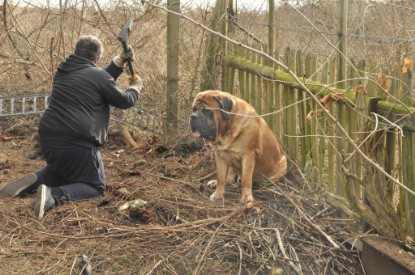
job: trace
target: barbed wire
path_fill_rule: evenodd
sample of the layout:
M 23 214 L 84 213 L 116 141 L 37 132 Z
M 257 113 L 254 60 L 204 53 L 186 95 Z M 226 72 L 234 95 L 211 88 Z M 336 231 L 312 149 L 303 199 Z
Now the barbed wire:
M 306 33 L 308 34 L 317 33 L 336 36 L 340 35 L 353 38 L 365 40 L 371 40 L 377 43 L 387 43 L 391 44 L 396 43 L 414 43 L 415 39 L 413 38 L 405 39 L 407 38 L 394 37 L 386 36 L 368 35 L 348 33 L 344 34 L 336 30 L 317 30 L 311 27 L 291 27 L 282 25 L 274 24 L 275 28 L 278 30 L 297 33 Z M 269 27 L 271 24 L 263 23 L 251 23 L 254 25 L 259 25 L 265 27 Z
M 260 22 L 266 18 L 259 21 L 252 19 L 252 14 L 255 10 L 249 10 L 249 12 L 238 12 L 237 10 L 232 19 L 238 29 L 246 30 L 251 34 L 251 38 L 262 44 L 264 38 L 259 36 L 257 30 L 251 30 L 256 27 L 268 28 L 272 25 L 275 30 L 290 33 L 302 35 L 312 35 L 317 34 L 336 37 L 338 36 L 347 37 L 354 40 L 358 40 L 374 44 L 395 46 L 395 44 L 413 44 L 415 40 L 412 36 L 413 30 L 407 28 L 411 23 L 412 14 L 415 10 L 409 2 L 404 1 L 397 3 L 385 3 L 376 1 L 372 2 L 356 1 L 357 2 L 349 5 L 349 13 L 353 14 L 350 18 L 350 20 L 356 28 L 356 18 L 360 23 L 360 19 L 368 17 L 376 22 L 372 22 L 372 26 L 379 26 L 378 30 L 389 31 L 388 33 L 378 34 L 369 34 L 365 32 L 366 26 L 360 26 L 359 24 L 357 29 L 351 29 L 346 33 L 342 33 L 333 26 L 333 21 L 336 17 L 337 10 L 332 1 L 315 1 L 293 0 L 281 0 L 276 6 L 276 12 L 282 11 L 282 17 L 277 17 L 283 21 L 288 19 L 283 16 L 290 11 L 289 7 L 302 10 L 303 12 L 308 11 L 318 12 L 319 11 L 323 14 L 332 11 L 331 16 L 327 16 L 323 18 L 316 18 L 310 15 L 309 16 L 318 22 L 331 27 L 327 28 L 319 29 L 310 26 L 293 26 L 292 22 L 281 22 L 270 25 L 267 21 Z M 398 10 L 397 18 L 392 17 L 393 20 L 400 18 L 402 22 L 391 22 L 390 25 L 394 29 L 386 28 L 389 24 L 388 17 Z M 369 7 L 374 9 L 371 14 L 365 14 Z M 267 1 L 262 1 L 263 6 L 267 7 Z M 263 12 L 263 10 L 256 10 L 258 14 Z M 404 32 L 399 34 L 396 28 Z M 242 1 L 244 0 L 236 0 L 237 3 Z M 253 33 L 257 34 L 253 38 L 252 34 Z M 375 20 L 380 20 L 382 17 L 381 23 Z M 385 22 L 385 26 L 379 25 Z M 383 16 L 381 12 L 386 12 Z M 361 15 L 363 9 L 365 12 Z M 293 23 L 298 25 L 299 22 Z M 328 20 L 324 22 L 324 18 Z
M 364 40 L 372 40 L 378 43 L 415 43 L 415 38 L 405 38 L 385 36 L 373 35 L 368 35 L 348 33 L 344 34 L 339 32 L 335 30 L 331 30 L 326 31 L 322 30 L 317 30 L 313 28 L 309 27 L 291 27 L 279 25 L 275 24 L 276 29 L 279 30 L 292 32 L 303 33 L 317 33 L 336 36 L 340 35 L 348 37 L 351 37 Z M 269 27 L 269 24 L 259 24 L 265 27 Z

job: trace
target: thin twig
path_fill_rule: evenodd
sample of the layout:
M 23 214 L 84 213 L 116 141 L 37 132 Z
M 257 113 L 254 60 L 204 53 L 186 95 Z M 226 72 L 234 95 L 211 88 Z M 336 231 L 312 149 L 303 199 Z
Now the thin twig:
M 239 251 L 239 264 L 238 275 L 241 275 L 242 273 L 242 263 L 243 259 L 241 258 L 243 257 L 242 250 L 238 242 L 235 243 L 237 244 Z
M 297 274 L 302 274 L 301 269 L 294 264 L 291 260 L 286 253 L 285 248 L 284 248 L 280 234 L 280 232 L 278 228 L 275 228 L 274 230 L 276 234 L 277 241 L 281 252 L 285 258 L 286 259 L 290 261 L 288 261 L 290 265 L 294 270 Z
M 320 226 L 312 222 L 311 220 L 303 210 L 295 203 L 293 199 L 286 194 L 277 184 L 276 187 L 279 191 L 279 192 L 283 194 L 288 201 L 296 208 L 301 217 L 302 217 L 313 227 L 321 234 L 332 244 L 334 248 L 339 248 L 339 245 L 326 233 L 320 228 Z
M 195 275 L 201 274 L 200 273 L 200 271 L 205 259 L 207 252 L 211 245 L 216 235 L 221 228 L 225 223 L 228 220 L 236 214 L 240 213 L 241 212 L 239 208 L 238 210 L 227 216 L 225 220 L 219 225 L 213 233 L 200 259 L 196 268 L 193 273 Z

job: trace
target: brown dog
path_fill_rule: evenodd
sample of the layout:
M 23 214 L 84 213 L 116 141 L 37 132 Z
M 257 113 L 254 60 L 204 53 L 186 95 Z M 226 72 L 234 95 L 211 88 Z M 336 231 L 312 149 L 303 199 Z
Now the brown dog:
M 191 129 L 194 136 L 204 138 L 212 147 L 215 155 L 216 169 L 216 191 L 209 197 L 213 201 L 223 199 L 226 180 L 234 176 L 227 173 L 237 173 L 241 178 L 241 202 L 253 202 L 252 187 L 252 181 L 277 180 L 287 172 L 287 160 L 279 143 L 271 130 L 267 125 L 263 118 L 259 117 L 254 108 L 245 101 L 228 93 L 216 90 L 209 90 L 197 94 L 192 105 L 193 111 L 190 120 Z

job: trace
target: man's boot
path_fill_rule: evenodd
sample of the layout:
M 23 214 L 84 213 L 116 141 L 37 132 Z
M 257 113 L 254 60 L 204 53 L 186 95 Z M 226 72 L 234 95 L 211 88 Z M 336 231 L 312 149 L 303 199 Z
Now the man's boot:
M 30 173 L 16 180 L 9 183 L 8 183 L 0 189 L 0 197 L 15 197 L 19 195 L 22 195 L 28 192 L 31 188 L 37 181 L 37 177 L 35 173 Z
M 39 186 L 37 190 L 35 203 L 34 208 L 35 215 L 39 220 L 42 219 L 45 213 L 50 210 L 56 205 L 56 201 L 52 195 L 51 188 L 47 187 L 47 186 L 43 184 Z

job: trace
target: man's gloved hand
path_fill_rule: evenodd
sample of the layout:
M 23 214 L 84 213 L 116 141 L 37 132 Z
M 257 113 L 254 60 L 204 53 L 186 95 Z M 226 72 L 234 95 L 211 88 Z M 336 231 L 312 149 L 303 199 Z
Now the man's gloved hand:
M 125 52 L 123 51 L 118 55 L 113 58 L 113 61 L 116 66 L 122 68 L 124 68 L 125 65 L 129 60 L 134 61 L 134 53 L 131 46 L 128 46 L 128 52 Z
M 141 79 L 138 75 L 135 75 L 136 79 L 134 80 L 130 79 L 129 84 L 129 88 L 131 88 L 137 90 L 139 93 L 143 87 L 143 83 Z

